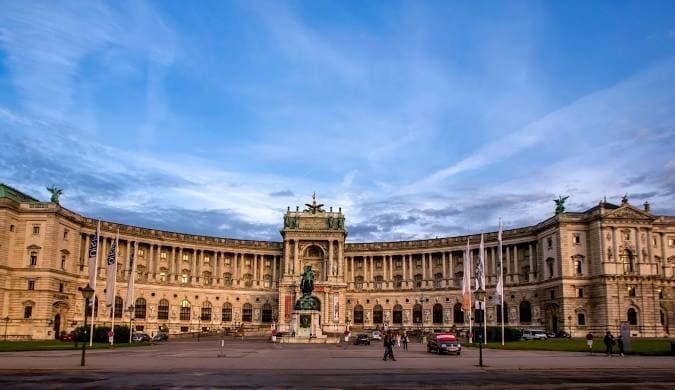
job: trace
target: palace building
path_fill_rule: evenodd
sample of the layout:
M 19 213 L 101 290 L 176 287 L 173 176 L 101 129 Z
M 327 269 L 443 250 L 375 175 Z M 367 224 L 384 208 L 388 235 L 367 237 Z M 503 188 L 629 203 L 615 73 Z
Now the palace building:
M 279 241 L 244 240 L 177 233 L 102 221 L 96 299 L 93 309 L 96 324 L 111 324 L 112 311 L 105 306 L 106 255 L 119 229 L 117 284 L 114 315 L 116 323 L 128 323 L 131 319 L 135 328 L 150 333 L 163 329 L 173 334 L 244 326 L 251 331 L 267 334 L 273 325 L 282 331 L 291 331 L 294 302 L 301 296 L 299 284 L 304 267 L 310 264 L 315 274 L 313 295 L 318 299 L 322 333 L 340 333 L 347 328 L 467 328 L 470 314 L 460 310 L 464 252 L 469 239 L 473 262 L 477 257 L 480 234 L 413 241 L 346 243 L 348 227 L 343 212 L 314 203 L 285 212 Z M 582 212 L 560 212 L 537 224 L 503 231 L 504 321 L 507 326 L 569 332 L 580 337 L 589 332 L 617 331 L 621 321 L 629 322 L 632 334 L 639 337 L 669 337 L 675 318 L 675 217 L 652 215 L 649 204 L 635 208 L 625 196 L 620 205 L 603 202 Z M 43 202 L 0 183 L 0 332 L 7 339 L 49 339 L 83 324 L 84 304 L 79 289 L 88 283 L 87 251 L 98 221 L 60 206 L 58 202 Z M 488 304 L 485 315 L 488 325 L 498 325 L 502 322 L 500 306 L 493 302 L 497 277 L 498 253 L 497 231 L 485 234 L 487 259 L 485 265 Z M 130 248 L 136 248 L 134 302 L 125 302 L 129 273 Z

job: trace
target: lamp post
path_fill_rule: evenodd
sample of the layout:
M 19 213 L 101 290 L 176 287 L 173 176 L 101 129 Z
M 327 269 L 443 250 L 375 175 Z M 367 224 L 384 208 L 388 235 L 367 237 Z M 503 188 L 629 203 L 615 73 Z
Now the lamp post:
M 87 307 L 89 306 L 90 300 L 93 296 L 95 291 L 91 288 L 88 283 L 84 288 L 81 287 L 77 289 L 81 292 L 84 299 L 84 331 L 85 337 L 87 330 Z M 82 345 L 81 366 L 85 366 L 86 340 Z
M 474 292 L 474 297 L 475 295 L 476 300 L 479 304 L 480 309 L 479 310 L 480 317 L 479 319 L 480 326 L 479 324 L 479 329 L 483 329 L 483 319 L 484 315 L 483 300 L 485 296 L 486 292 L 481 288 L 480 288 Z M 482 347 L 483 339 L 482 334 L 479 330 L 478 336 L 479 344 L 479 367 L 483 367 Z
M 568 316 L 568 321 L 570 325 L 570 331 L 568 337 L 569 338 L 571 339 L 572 337 L 572 317 L 570 316 Z
M 198 329 L 197 336 L 198 342 L 200 341 L 201 327 L 201 316 L 198 310 L 195 310 L 195 313 L 198 319 Z
M 133 335 L 132 328 L 132 320 L 135 308 L 134 309 L 134 305 L 130 305 L 127 309 L 127 310 L 129 314 L 129 344 L 133 343 L 132 342 L 132 333 Z
M 8 323 L 10 319 L 9 317 L 5 317 L 3 320 L 5 321 L 5 326 L 4 339 L 6 342 L 7 338 Z

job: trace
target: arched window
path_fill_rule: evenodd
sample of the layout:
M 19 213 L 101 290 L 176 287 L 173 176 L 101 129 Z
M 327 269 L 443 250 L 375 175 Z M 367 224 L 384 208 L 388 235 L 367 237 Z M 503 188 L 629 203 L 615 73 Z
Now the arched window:
M 361 305 L 356 305 L 354 308 L 353 312 L 354 316 L 354 324 L 363 324 L 364 322 L 364 317 L 363 306 Z
M 620 252 L 620 262 L 623 264 L 625 273 L 631 273 L 635 272 L 635 259 L 633 254 L 631 250 L 627 249 L 624 249 L 624 250 Z
M 212 304 L 207 301 L 202 304 L 201 313 L 201 321 L 211 321 L 212 315 Z
M 242 312 L 242 321 L 247 322 L 252 322 L 252 314 L 253 310 L 252 309 L 252 305 L 248 303 L 247 303 L 243 305 Z
M 167 281 L 168 269 L 165 267 L 161 267 L 159 271 L 159 281 L 161 282 L 165 282 Z
M 228 272 L 223 274 L 223 282 L 225 286 L 230 287 L 232 286 L 232 274 Z
M 180 308 L 180 320 L 183 321 L 189 321 L 190 319 L 190 310 L 191 306 L 188 300 L 184 299 L 181 303 Z
M 402 288 L 402 283 L 403 279 L 402 275 L 395 275 L 394 278 L 394 287 L 397 288 Z
M 637 311 L 633 308 L 628 309 L 627 315 L 629 324 L 630 325 L 634 326 L 638 325 L 638 320 Z
M 549 279 L 554 277 L 554 266 L 555 260 L 552 258 L 550 257 L 545 260 L 548 272 L 548 277 Z
M 265 323 L 271 323 L 273 319 L 273 314 L 272 307 L 269 303 L 265 303 L 262 307 L 262 322 Z
M 165 299 L 163 299 L 159 301 L 158 308 L 158 320 L 168 320 L 169 316 L 169 301 Z
M 523 266 L 521 276 L 523 281 L 527 282 L 529 281 L 530 267 L 528 266 Z
M 442 324 L 443 322 L 443 307 L 442 305 L 437 303 L 433 307 L 433 323 L 436 324 Z
M 413 323 L 416 324 L 421 324 L 423 321 L 422 305 L 418 303 L 413 306 Z
M 146 317 L 146 300 L 143 298 L 137 298 L 135 304 L 135 318 L 138 319 L 145 319 Z
M 124 311 L 123 304 L 123 300 L 120 296 L 116 296 L 114 305 L 115 305 L 114 309 L 115 315 L 114 313 L 115 318 L 122 318 L 123 312 Z
M 210 272 L 206 271 L 205 273 L 204 271 L 202 277 L 203 285 L 209 286 L 207 285 L 211 285 L 212 281 L 212 276 Z
M 401 305 L 400 304 L 396 304 L 393 309 L 393 323 L 396 324 L 402 324 L 403 322 L 403 317 L 402 313 L 403 309 Z
M 270 288 L 272 283 L 272 276 L 268 274 L 265 274 L 263 277 L 263 287 L 266 288 Z
M 376 324 L 383 324 L 383 310 L 382 306 L 378 304 L 374 306 L 373 311 L 373 323 Z
M 434 285 L 436 288 L 440 288 L 442 287 L 443 275 L 442 273 L 436 273 L 434 276 Z
M 415 275 L 414 276 L 414 284 L 416 288 L 421 288 L 422 286 L 423 281 L 423 277 L 421 274 L 417 274 Z
M 453 322 L 456 323 L 464 323 L 464 312 L 462 311 L 462 307 L 461 303 L 456 303 L 453 308 Z
M 190 279 L 190 271 L 186 269 L 183 269 L 181 273 L 181 283 L 185 284 L 189 283 Z
M 232 305 L 228 302 L 227 302 L 223 304 L 222 309 L 222 321 L 224 322 L 228 322 L 232 321 Z
M 519 319 L 520 323 L 530 323 L 532 318 L 531 311 L 531 306 L 529 302 L 527 301 L 523 301 L 520 303 L 519 310 Z

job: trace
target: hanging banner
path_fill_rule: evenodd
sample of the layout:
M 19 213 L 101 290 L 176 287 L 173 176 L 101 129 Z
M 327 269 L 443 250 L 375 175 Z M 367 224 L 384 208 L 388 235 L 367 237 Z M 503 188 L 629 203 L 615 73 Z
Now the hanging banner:
M 337 293 L 336 292 L 333 296 L 333 321 L 337 322 L 338 320 L 339 322 L 339 294 Z
M 630 326 L 628 321 L 621 321 L 620 324 L 620 336 L 622 337 L 624 349 L 626 352 L 630 351 Z

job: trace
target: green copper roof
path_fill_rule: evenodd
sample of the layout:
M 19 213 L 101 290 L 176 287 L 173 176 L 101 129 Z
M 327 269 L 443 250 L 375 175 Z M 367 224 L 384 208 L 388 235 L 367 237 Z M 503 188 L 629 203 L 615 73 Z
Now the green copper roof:
M 15 201 L 20 203 L 33 202 L 39 202 L 39 200 L 34 198 L 19 191 L 11 187 L 4 184 L 5 183 L 0 183 L 0 197 L 4 197 L 9 198 Z

